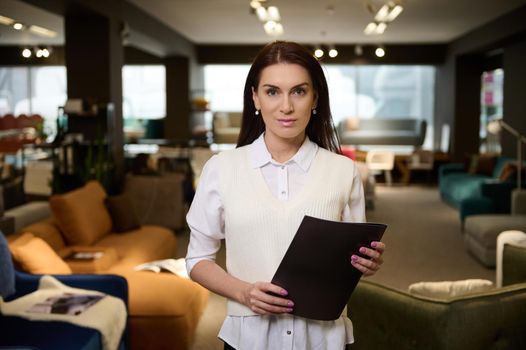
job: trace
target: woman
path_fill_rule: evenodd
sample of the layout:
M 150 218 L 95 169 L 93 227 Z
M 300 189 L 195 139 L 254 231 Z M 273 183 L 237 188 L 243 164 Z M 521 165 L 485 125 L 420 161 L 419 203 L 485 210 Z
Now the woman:
M 228 315 L 218 335 L 225 343 L 225 349 L 345 349 L 345 344 L 353 343 L 352 324 L 345 315 L 334 321 L 316 321 L 293 316 L 294 301 L 287 298 L 287 291 L 270 282 L 304 215 L 337 221 L 361 222 L 365 221 L 364 194 L 358 171 L 352 161 L 338 154 L 339 148 L 331 117 L 327 84 L 320 64 L 308 51 L 298 44 L 289 42 L 275 42 L 266 46 L 256 57 L 248 74 L 244 91 L 243 121 L 237 148 L 212 157 L 204 167 L 195 197 L 187 217 L 191 233 L 187 257 L 187 268 L 192 279 L 210 290 L 227 298 Z M 383 243 L 374 241 L 370 247 L 362 247 L 361 252 L 369 256 L 371 260 L 352 255 L 350 264 L 368 276 L 374 274 L 382 263 Z M 215 263 L 215 255 L 219 248 L 221 239 L 226 239 L 227 272 Z

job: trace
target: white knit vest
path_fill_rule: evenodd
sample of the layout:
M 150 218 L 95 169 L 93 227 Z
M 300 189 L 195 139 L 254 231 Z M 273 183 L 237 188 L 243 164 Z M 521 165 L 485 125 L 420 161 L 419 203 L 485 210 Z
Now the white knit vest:
M 341 222 L 341 215 L 346 204 L 348 203 L 355 171 L 353 162 L 347 158 L 320 148 L 313 161 L 305 184 L 298 194 L 287 201 L 280 201 L 271 193 L 259 168 L 252 167 L 249 157 L 249 146 L 239 148 L 219 154 L 219 172 L 220 194 L 224 207 L 225 221 L 226 261 L 227 271 L 232 275 L 246 282 L 266 281 L 270 282 L 305 215 Z M 256 315 L 253 311 L 239 303 L 229 300 L 227 306 L 228 315 L 236 316 Z

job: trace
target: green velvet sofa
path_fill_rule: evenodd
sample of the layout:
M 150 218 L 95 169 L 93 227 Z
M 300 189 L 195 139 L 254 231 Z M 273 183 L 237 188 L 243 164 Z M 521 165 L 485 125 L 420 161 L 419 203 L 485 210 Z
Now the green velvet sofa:
M 503 287 L 471 295 L 445 299 L 434 299 L 414 296 L 404 292 L 363 280 L 359 283 L 348 304 L 348 312 L 354 327 L 355 342 L 347 350 L 382 350 L 386 349 L 409 350 L 453 350 L 526 349 L 526 254 L 526 249 L 506 245 L 503 254 Z
M 439 169 L 439 190 L 441 198 L 450 205 L 458 209 L 461 222 L 463 223 L 466 217 L 470 215 L 493 213 L 510 213 L 511 193 L 516 186 L 515 181 L 500 181 L 499 176 L 505 164 L 514 160 L 507 157 L 497 157 L 493 170 L 491 175 L 481 174 L 474 174 L 466 172 L 464 164 L 460 163 L 451 163 L 442 165 Z

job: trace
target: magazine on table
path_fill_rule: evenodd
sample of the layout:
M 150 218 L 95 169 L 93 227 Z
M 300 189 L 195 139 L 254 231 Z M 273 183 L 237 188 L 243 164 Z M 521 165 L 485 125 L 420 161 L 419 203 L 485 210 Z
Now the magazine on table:
M 43 301 L 35 304 L 29 309 L 26 311 L 32 313 L 64 314 L 71 315 L 78 315 L 96 303 L 104 297 L 104 294 L 86 294 L 62 293 L 60 295 L 49 297 Z
M 184 257 L 179 259 L 165 259 L 153 261 L 138 265 L 134 269 L 137 271 L 150 271 L 158 273 L 163 272 L 169 272 L 185 278 L 189 278 L 186 269 L 185 261 Z
M 94 251 L 90 252 L 86 251 L 77 251 L 79 252 L 74 252 L 64 258 L 67 260 L 95 260 L 101 258 L 104 254 L 104 252 L 100 251 Z

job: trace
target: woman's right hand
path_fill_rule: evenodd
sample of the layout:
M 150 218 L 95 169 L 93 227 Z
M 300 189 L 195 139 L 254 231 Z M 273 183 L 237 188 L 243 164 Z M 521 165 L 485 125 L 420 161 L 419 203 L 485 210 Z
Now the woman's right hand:
M 275 314 L 288 313 L 292 312 L 294 304 L 291 300 L 284 298 L 287 294 L 287 291 L 280 287 L 268 282 L 256 282 L 247 285 L 242 294 L 242 303 L 248 307 L 254 312 L 261 315 L 268 314 Z

